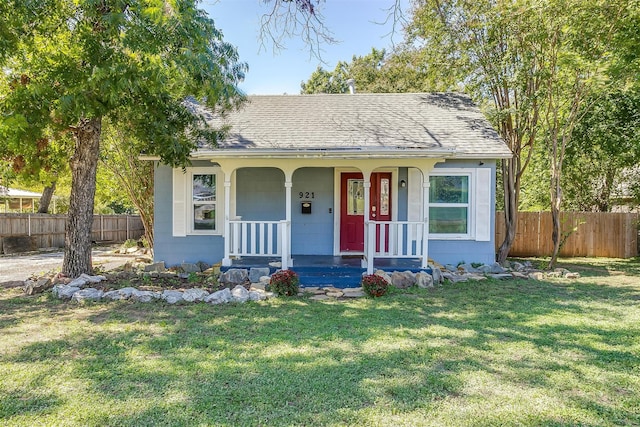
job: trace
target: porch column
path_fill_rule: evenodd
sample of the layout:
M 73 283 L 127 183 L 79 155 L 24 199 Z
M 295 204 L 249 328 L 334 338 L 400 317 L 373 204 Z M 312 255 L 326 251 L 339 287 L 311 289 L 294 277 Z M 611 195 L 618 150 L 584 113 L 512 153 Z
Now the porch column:
M 373 263 L 375 244 L 370 236 L 371 236 L 370 212 L 371 186 L 371 170 L 366 170 L 362 169 L 364 193 L 364 256 L 362 264 L 367 270 L 367 274 L 373 274 Z
M 430 190 L 429 173 L 427 170 L 422 170 L 423 180 L 423 222 L 422 245 L 422 255 L 421 268 L 425 269 L 428 265 L 428 248 L 429 244 L 428 240 L 429 236 L 429 194 Z
M 283 225 L 284 229 L 282 235 L 283 242 L 282 243 L 282 269 L 285 270 L 294 265 L 291 256 L 291 231 L 292 209 L 292 172 L 285 171 L 285 222 Z
M 230 214 L 231 176 L 232 172 L 224 171 L 224 197 L 225 201 L 224 206 L 224 257 L 222 261 L 222 266 L 231 266 L 230 251 L 231 246 L 230 219 Z

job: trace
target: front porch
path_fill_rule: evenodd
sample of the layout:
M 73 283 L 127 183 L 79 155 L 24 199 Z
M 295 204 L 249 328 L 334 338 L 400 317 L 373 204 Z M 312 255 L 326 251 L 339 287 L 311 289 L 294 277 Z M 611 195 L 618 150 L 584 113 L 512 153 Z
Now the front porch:
M 338 288 L 360 287 L 361 276 L 368 271 L 362 264 L 362 256 L 337 256 L 293 255 L 292 259 L 295 267 L 290 268 L 300 276 L 302 286 L 327 286 L 331 285 Z M 380 258 L 375 261 L 374 270 L 382 270 L 390 273 L 394 271 L 410 271 L 414 272 L 424 271 L 431 274 L 431 268 L 422 268 L 420 259 L 398 258 Z M 232 266 L 221 267 L 223 272 L 231 268 L 246 268 L 244 269 L 270 267 L 270 274 L 280 269 L 281 257 L 261 257 L 249 256 L 233 260 Z

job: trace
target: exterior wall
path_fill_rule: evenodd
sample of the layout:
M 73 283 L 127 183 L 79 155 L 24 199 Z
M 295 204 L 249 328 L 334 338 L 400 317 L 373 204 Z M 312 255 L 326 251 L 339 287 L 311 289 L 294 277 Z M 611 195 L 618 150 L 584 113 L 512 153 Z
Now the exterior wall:
M 286 216 L 285 209 L 285 199 L 284 174 L 280 169 L 274 168 L 241 168 L 236 171 L 236 215 L 247 221 L 256 220 L 271 221 L 280 220 L 284 220 Z
M 335 212 L 333 212 L 334 168 L 301 168 L 294 172 L 292 180 L 292 255 L 333 255 L 333 225 Z M 301 202 L 311 202 L 311 214 L 301 214 Z
M 429 258 L 430 258 L 442 264 L 451 264 L 455 265 L 463 261 L 469 263 L 474 262 L 491 263 L 495 262 L 495 208 L 491 209 L 491 220 L 490 241 L 456 240 L 443 240 L 429 239 Z M 435 168 L 463 168 L 468 167 L 477 168 L 482 167 L 491 169 L 491 180 L 492 184 L 491 191 L 491 206 L 495 207 L 496 164 L 495 160 L 484 160 L 480 166 L 480 161 L 475 160 L 473 161 L 447 161 L 443 163 L 438 163 Z
M 172 237 L 172 230 L 173 226 L 172 209 L 173 196 L 172 173 L 172 168 L 165 165 L 156 165 L 155 171 L 154 208 L 154 257 L 156 261 L 164 261 L 167 266 L 174 266 L 186 262 L 204 261 L 211 264 L 220 262 L 224 255 L 223 237 L 219 235 L 190 235 L 183 237 Z M 206 167 L 212 164 L 207 161 L 194 161 L 193 167 Z M 219 184 L 219 197 L 223 197 L 223 187 Z
M 334 190 L 334 169 L 330 167 L 310 167 L 296 170 L 293 176 L 292 199 L 292 255 L 332 255 L 334 243 Z M 196 262 L 201 260 L 210 263 L 220 262 L 224 255 L 223 236 L 193 235 L 182 237 L 172 237 L 172 168 L 158 164 L 155 174 L 155 242 L 154 255 L 157 260 L 163 260 L 169 267 L 184 262 Z M 285 204 L 284 173 L 276 168 L 241 168 L 236 171 L 236 215 L 245 220 L 280 220 L 286 217 Z M 442 264 L 456 264 L 461 261 L 491 263 L 495 258 L 495 209 L 491 210 L 490 241 L 429 239 L 429 257 Z M 487 168 L 491 170 L 491 206 L 495 206 L 496 161 L 492 160 L 475 161 L 448 161 L 436 164 L 436 168 Z M 397 220 L 406 221 L 409 214 L 408 187 L 398 185 L 394 188 L 397 193 Z M 301 201 L 312 202 L 312 214 L 301 214 Z M 408 169 L 402 166 L 398 170 L 398 182 L 409 179 Z M 207 161 L 194 162 L 193 167 L 206 167 L 212 164 Z M 218 188 L 220 200 L 224 197 L 224 187 L 220 183 Z

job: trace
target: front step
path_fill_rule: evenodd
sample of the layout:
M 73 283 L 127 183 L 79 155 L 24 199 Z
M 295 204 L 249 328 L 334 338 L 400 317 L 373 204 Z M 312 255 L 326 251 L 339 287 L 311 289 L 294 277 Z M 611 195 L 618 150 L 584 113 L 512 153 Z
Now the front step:
M 350 266 L 294 266 L 290 268 L 299 275 L 301 286 L 317 286 L 321 287 L 328 286 L 332 286 L 338 288 L 348 288 L 361 286 L 362 275 L 366 273 L 366 269 Z M 381 269 L 390 274 L 394 271 L 409 271 L 416 273 L 420 271 L 424 271 L 431 274 L 431 269 L 410 268 L 396 267 L 382 267 Z M 249 269 L 249 266 L 235 266 L 230 267 L 222 267 L 221 271 L 225 271 L 231 268 L 244 268 Z M 271 267 L 270 274 L 274 273 L 277 269 Z

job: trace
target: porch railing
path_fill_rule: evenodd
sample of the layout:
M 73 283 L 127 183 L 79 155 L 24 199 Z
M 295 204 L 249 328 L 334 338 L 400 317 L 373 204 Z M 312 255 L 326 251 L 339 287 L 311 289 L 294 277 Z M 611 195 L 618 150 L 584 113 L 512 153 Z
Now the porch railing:
M 367 238 L 367 267 L 368 273 L 373 272 L 373 258 L 421 258 L 423 267 L 427 266 L 428 238 L 424 222 L 400 221 L 371 221 L 366 223 Z
M 285 220 L 277 221 L 254 221 L 234 220 L 229 222 L 229 256 L 239 257 L 246 256 L 282 257 L 282 269 L 288 268 L 288 261 L 290 257 L 289 250 L 289 241 L 290 229 L 289 222 Z

